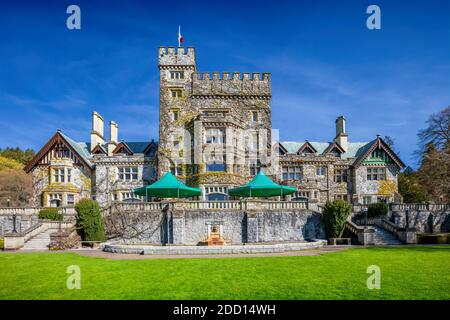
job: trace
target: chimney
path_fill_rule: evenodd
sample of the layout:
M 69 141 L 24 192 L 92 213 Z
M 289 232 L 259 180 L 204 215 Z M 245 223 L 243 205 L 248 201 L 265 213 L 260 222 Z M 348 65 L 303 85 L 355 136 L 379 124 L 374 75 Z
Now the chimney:
M 346 132 L 346 126 L 345 119 L 343 116 L 339 116 L 336 120 L 335 122 L 336 126 L 336 136 L 334 140 L 336 142 L 345 150 L 345 153 L 348 149 L 348 136 Z
M 109 132 L 110 136 L 110 140 L 108 143 L 108 154 L 109 156 L 112 155 L 113 150 L 117 147 L 118 143 L 118 125 L 116 122 L 112 121 L 110 121 L 109 127 L 110 131 Z
M 90 136 L 91 144 L 90 149 L 91 151 L 99 144 L 103 145 L 105 143 L 104 136 L 104 121 L 102 116 L 98 113 L 94 111 L 92 114 L 92 130 Z

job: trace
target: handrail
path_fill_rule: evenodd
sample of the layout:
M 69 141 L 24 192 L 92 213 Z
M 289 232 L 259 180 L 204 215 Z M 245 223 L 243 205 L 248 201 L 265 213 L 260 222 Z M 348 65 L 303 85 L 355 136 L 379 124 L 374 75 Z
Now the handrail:
M 356 224 L 349 219 L 347 219 L 346 222 L 346 228 L 353 234 L 357 235 L 359 231 L 360 232 L 363 232 L 366 228 L 364 226 L 360 226 Z
M 381 218 L 381 223 L 382 227 L 388 231 L 397 235 L 398 231 L 402 230 L 403 229 L 397 226 L 393 223 L 392 222 L 387 220 L 388 219 L 383 218 L 382 220 Z
M 35 230 L 42 226 L 42 223 L 37 223 L 24 230 L 19 232 L 9 232 L 4 235 L 6 237 L 26 237 L 27 234 L 29 234 Z

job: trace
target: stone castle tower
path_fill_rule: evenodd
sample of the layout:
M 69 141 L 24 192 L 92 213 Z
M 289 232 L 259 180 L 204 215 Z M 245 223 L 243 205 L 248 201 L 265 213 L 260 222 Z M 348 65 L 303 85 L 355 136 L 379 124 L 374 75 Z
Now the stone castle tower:
M 160 117 L 158 163 L 158 176 L 170 170 L 181 179 L 192 185 L 203 187 L 207 196 L 209 190 L 219 190 L 226 195 L 226 188 L 239 185 L 255 174 L 261 166 L 270 172 L 271 136 L 271 120 L 270 101 L 271 97 L 270 74 L 229 72 L 198 73 L 196 63 L 194 47 L 160 47 L 158 60 L 160 73 Z

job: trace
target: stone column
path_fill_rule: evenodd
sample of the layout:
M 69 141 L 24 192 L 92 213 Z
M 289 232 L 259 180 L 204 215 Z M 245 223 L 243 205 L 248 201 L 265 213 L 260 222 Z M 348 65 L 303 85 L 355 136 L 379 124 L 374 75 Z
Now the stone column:
M 171 227 L 171 233 L 172 243 L 175 244 L 183 244 L 184 242 L 184 211 L 178 210 L 174 210 L 171 216 L 172 220 Z
M 259 241 L 258 226 L 258 218 L 256 213 L 251 211 L 248 211 L 244 214 L 246 214 L 247 228 L 247 239 L 246 239 L 248 243 L 254 243 Z

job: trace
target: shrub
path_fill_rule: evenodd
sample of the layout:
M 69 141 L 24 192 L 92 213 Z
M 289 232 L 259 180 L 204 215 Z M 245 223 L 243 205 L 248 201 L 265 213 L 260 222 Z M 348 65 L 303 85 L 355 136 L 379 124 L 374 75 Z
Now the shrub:
M 46 208 L 41 210 L 40 210 L 38 214 L 38 218 L 41 219 L 56 221 L 61 221 L 63 217 L 61 213 L 60 215 L 57 208 Z
M 342 200 L 336 200 L 332 202 L 328 201 L 325 205 L 323 211 L 323 216 L 325 231 L 329 239 L 330 238 L 340 238 L 345 228 L 346 221 L 352 210 L 352 206 L 348 203 Z
M 105 241 L 105 233 L 98 203 L 96 201 L 88 199 L 82 199 L 76 204 L 75 209 L 77 213 L 77 226 L 81 237 L 83 241 Z
M 388 212 L 388 205 L 385 203 L 373 203 L 368 206 L 368 209 L 367 216 L 370 218 L 378 217 L 386 215 Z
M 3 250 L 4 248 L 4 239 L 2 238 L 0 238 L 0 250 Z

